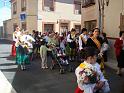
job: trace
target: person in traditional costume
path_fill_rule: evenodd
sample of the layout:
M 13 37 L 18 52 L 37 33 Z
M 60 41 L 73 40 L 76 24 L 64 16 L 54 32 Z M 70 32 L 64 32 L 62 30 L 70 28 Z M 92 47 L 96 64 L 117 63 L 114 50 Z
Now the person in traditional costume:
M 30 64 L 30 59 L 29 61 L 30 57 L 30 47 L 32 47 L 31 43 L 30 42 L 25 40 L 23 37 L 23 35 L 22 35 L 19 40 L 17 44 L 18 44 L 18 46 L 16 50 L 17 51 L 17 55 L 15 56 L 17 56 L 17 60 L 16 61 L 19 67 L 21 67 L 21 70 L 26 70 L 26 65 L 29 64 Z
M 86 47 L 86 43 L 88 38 L 88 35 L 87 35 L 87 29 L 85 28 L 82 29 L 82 34 L 79 36 L 79 52 L 81 52 L 79 53 L 80 54 L 79 56 L 80 56 L 80 59 L 83 60 L 83 55 L 82 56 L 80 56 L 81 55 L 80 53 L 83 53 L 83 50 Z
M 46 41 L 42 40 L 40 50 L 41 62 L 41 68 L 43 69 L 47 69 L 48 68 L 47 61 L 47 52 L 48 48 L 46 47 L 45 42 Z
M 51 61 L 53 64 L 54 66 L 55 62 L 55 58 L 53 54 L 53 52 L 55 49 L 56 45 L 56 41 L 54 39 L 54 33 L 51 33 L 49 36 L 48 42 L 47 45 L 48 49 L 49 48 L 48 52 L 48 56 L 51 57 L 52 61 Z
M 118 63 L 118 66 L 117 75 L 122 76 L 122 68 L 124 68 L 124 31 L 120 31 L 120 38 L 117 38 L 114 45 L 115 49 L 116 58 Z
M 72 27 L 70 34 L 68 34 L 67 39 L 67 43 L 69 44 L 70 50 L 70 55 L 69 59 L 71 60 L 75 60 L 76 55 L 75 57 L 76 53 L 76 38 L 77 40 L 76 34 L 76 30 L 73 28 Z
M 82 63 L 76 68 L 75 73 L 76 74 L 78 87 L 76 88 L 75 93 L 98 93 L 98 91 L 102 91 L 99 93 L 109 93 L 110 91 L 109 85 L 106 79 L 105 79 L 103 74 L 100 69 L 100 65 L 96 62 L 97 56 L 97 50 L 94 48 L 92 47 L 88 47 L 84 49 L 85 53 L 85 59 L 83 63 Z
M 15 45 L 18 40 L 19 36 L 21 35 L 20 28 L 18 27 L 16 27 L 16 31 L 14 31 L 13 36 L 13 38 L 12 49 L 11 54 L 12 56 L 16 56 L 16 45 Z
M 84 27 L 82 30 L 82 33 L 79 37 L 79 50 L 82 50 L 85 46 L 86 48 L 86 43 L 88 38 L 87 31 L 86 27 L 85 29 Z
M 94 28 L 93 31 L 93 36 L 87 39 L 87 43 L 86 46 L 89 47 L 94 47 L 94 48 L 99 50 L 99 59 L 98 57 L 97 61 L 101 66 L 101 70 L 104 70 L 103 60 L 104 62 L 104 60 L 102 56 L 104 54 L 101 52 L 101 48 L 104 41 L 103 40 L 100 36 L 100 30 L 98 28 Z
M 86 46 L 88 47 L 90 47 L 88 46 L 93 47 L 100 50 L 103 43 L 103 40 L 100 36 L 100 32 L 98 28 L 94 28 L 96 29 L 93 29 L 93 36 L 87 39 L 87 43 Z

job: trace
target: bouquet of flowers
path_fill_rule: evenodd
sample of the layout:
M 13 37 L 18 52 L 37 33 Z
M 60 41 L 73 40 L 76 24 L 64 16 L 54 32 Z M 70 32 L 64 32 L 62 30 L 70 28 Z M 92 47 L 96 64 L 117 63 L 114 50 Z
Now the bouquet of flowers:
M 97 83 L 98 79 L 98 75 L 97 75 L 96 71 L 92 70 L 94 69 L 88 68 L 87 68 L 83 69 L 83 70 L 79 72 L 79 77 L 82 82 L 82 83 L 87 84 L 92 84 Z

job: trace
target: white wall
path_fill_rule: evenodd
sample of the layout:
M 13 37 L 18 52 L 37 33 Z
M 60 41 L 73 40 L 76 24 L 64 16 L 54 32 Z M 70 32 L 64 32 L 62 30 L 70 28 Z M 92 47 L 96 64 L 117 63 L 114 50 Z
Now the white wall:
M 43 5 L 42 4 L 42 2 L 43 1 L 39 0 L 38 6 L 40 7 L 37 8 L 39 8 L 38 11 L 38 16 L 40 16 L 42 20 L 42 21 L 41 23 L 41 21 L 38 21 L 39 23 L 38 22 L 39 26 L 43 25 L 42 24 L 43 21 L 44 22 L 52 22 L 56 23 L 56 27 L 55 25 L 56 29 L 57 32 L 59 30 L 57 22 L 57 20 L 62 20 L 62 19 L 66 20 L 71 21 L 72 24 L 75 23 L 81 23 L 81 15 L 75 15 L 74 12 L 74 3 L 73 5 L 74 1 L 75 0 L 54 0 L 56 1 L 55 4 L 55 11 L 51 12 L 42 11 L 42 6 L 39 5 Z M 70 25 L 70 29 L 74 26 L 72 25 Z M 40 28 L 38 29 L 42 29 L 42 27 L 38 27 Z
M 98 9 L 96 5 L 94 5 L 86 8 L 82 8 L 82 27 L 84 27 L 84 22 L 87 21 L 93 20 L 97 20 L 97 26 L 98 24 Z
M 120 22 L 120 14 L 122 11 L 122 0 L 110 0 L 109 6 L 106 6 L 105 9 L 104 26 L 104 30 L 107 34 L 109 37 L 118 37 L 119 35 L 120 28 L 119 30 Z M 123 2 L 124 4 L 124 1 Z

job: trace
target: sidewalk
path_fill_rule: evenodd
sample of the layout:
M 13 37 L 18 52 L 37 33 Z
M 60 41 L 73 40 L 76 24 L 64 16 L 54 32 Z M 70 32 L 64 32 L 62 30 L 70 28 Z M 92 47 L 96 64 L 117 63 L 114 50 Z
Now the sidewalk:
M 117 68 L 117 63 L 116 59 L 108 59 L 108 62 L 105 62 L 105 65 L 110 68 L 116 71 L 117 71 L 118 67 Z M 123 71 L 124 73 L 124 70 Z

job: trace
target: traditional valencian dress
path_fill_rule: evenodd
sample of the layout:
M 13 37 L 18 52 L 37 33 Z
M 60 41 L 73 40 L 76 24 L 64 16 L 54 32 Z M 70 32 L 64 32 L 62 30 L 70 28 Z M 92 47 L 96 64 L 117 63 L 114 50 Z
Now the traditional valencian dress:
M 94 88 L 96 84 L 97 83 L 91 83 L 93 84 L 90 83 L 86 84 L 81 81 L 80 76 L 80 71 L 81 71 L 86 68 L 89 67 L 94 69 L 94 71 L 96 71 L 99 77 L 99 81 L 101 81 L 105 82 L 105 84 L 102 88 L 102 90 L 101 88 L 102 93 L 108 93 L 110 90 L 109 85 L 106 79 L 105 79 L 103 74 L 100 69 L 100 65 L 98 63 L 92 64 L 92 65 L 88 63 L 85 61 L 79 65 L 76 69 L 75 72 L 77 79 L 78 87 L 75 92 L 76 93 L 95 93 L 93 92 L 97 90 L 94 90 Z
M 92 37 L 88 38 L 86 46 L 89 47 L 93 47 L 99 50 L 100 53 L 103 43 L 103 40 L 99 35 L 96 39 L 93 35 Z M 101 70 L 105 71 L 104 70 L 104 63 L 103 65 L 104 60 L 103 57 L 99 57 L 97 60 L 97 61 L 100 65 L 101 66 Z
M 19 31 L 15 31 L 13 34 L 13 38 L 12 49 L 11 54 L 12 56 L 16 56 L 16 45 L 15 45 L 18 40 L 18 39 L 21 34 L 21 32 Z
M 74 34 L 70 33 L 67 37 L 67 41 L 70 49 L 69 48 L 70 52 L 69 50 L 70 53 L 69 53 L 71 60 L 73 60 L 76 54 L 76 34 Z
M 26 69 L 26 65 L 29 64 L 30 64 L 30 57 L 32 53 L 33 46 L 31 42 L 34 42 L 32 41 L 33 39 L 28 37 L 31 37 L 27 35 L 23 35 L 22 37 L 21 35 L 19 42 L 18 41 L 18 46 L 16 52 L 17 50 L 17 64 L 20 65 L 22 70 Z

